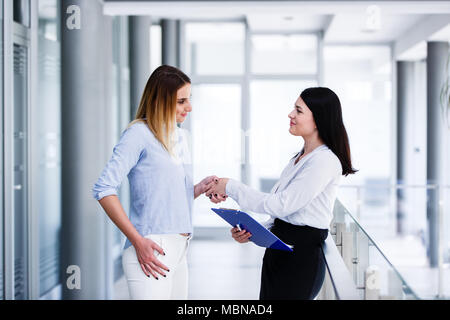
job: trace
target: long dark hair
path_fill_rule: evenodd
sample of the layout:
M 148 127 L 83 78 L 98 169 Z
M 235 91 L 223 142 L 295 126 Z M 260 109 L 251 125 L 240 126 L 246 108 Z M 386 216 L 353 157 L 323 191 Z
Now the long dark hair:
M 342 175 L 346 176 L 358 172 L 352 166 L 351 159 L 351 155 L 348 137 L 343 121 L 341 104 L 337 95 L 331 90 L 325 87 L 312 87 L 304 90 L 300 95 L 300 96 L 308 107 L 311 110 L 318 130 L 319 136 L 329 149 L 337 156 L 341 163 L 342 167 Z

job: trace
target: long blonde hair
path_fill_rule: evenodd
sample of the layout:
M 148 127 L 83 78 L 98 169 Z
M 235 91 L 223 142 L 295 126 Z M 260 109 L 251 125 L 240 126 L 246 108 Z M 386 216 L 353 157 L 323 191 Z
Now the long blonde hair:
M 171 155 L 173 152 L 173 143 L 171 138 L 172 134 L 176 128 L 176 113 L 177 91 L 185 85 L 191 83 L 190 78 L 177 68 L 166 65 L 162 65 L 155 70 L 151 75 L 146 85 L 134 120 L 128 125 L 130 126 L 137 122 L 145 122 L 156 138 Z

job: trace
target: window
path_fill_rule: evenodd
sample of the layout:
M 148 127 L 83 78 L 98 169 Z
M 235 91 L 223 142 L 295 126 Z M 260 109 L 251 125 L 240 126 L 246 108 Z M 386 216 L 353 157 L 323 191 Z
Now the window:
M 388 184 L 391 173 L 391 139 L 392 135 L 391 128 L 391 71 L 390 48 L 386 46 L 325 46 L 324 55 L 325 85 L 335 91 L 341 102 L 344 121 L 349 137 L 351 147 L 353 164 L 359 171 L 357 175 L 353 175 L 343 180 L 347 183 L 358 184 L 363 184 L 368 181 L 384 181 Z
M 292 156 L 302 148 L 301 138 L 290 136 L 288 115 L 291 111 L 297 98 L 303 89 L 317 85 L 318 73 L 318 38 L 316 34 L 268 35 L 250 34 L 243 23 L 186 23 L 186 65 L 193 81 L 193 109 L 191 125 L 194 173 L 195 182 L 211 174 L 233 178 L 242 181 L 243 177 L 250 178 L 246 183 L 259 190 L 269 192 L 272 186 L 279 178 L 284 167 Z M 218 226 L 224 224 L 209 210 L 214 204 L 204 197 L 195 201 L 194 226 Z M 230 198 L 226 203 L 226 207 L 238 208 L 240 207 Z M 246 53 L 246 42 L 251 40 L 251 52 Z M 266 216 L 254 215 L 257 220 L 265 220 Z
M 283 80 L 259 80 L 251 82 L 250 89 L 251 112 L 250 121 L 250 163 L 252 170 L 252 186 L 255 188 L 265 192 L 270 192 L 271 187 L 279 178 L 282 171 L 289 161 L 296 153 L 300 151 L 303 145 L 303 140 L 299 137 L 294 137 L 288 132 L 289 128 L 289 121 L 288 114 L 293 110 L 295 102 L 302 91 L 308 87 L 315 86 L 316 82 L 311 81 L 307 82 Z
M 245 28 L 244 23 L 188 23 L 186 26 L 186 71 L 192 75 L 242 75 L 244 72 Z
M 192 144 L 194 183 L 197 183 L 207 176 L 213 175 L 241 180 L 242 157 L 244 153 L 242 150 L 244 135 L 241 129 L 242 125 L 241 115 L 242 89 L 245 67 L 245 24 L 238 22 L 208 23 L 187 22 L 184 27 L 185 33 L 185 58 L 186 72 L 190 75 L 192 82 L 192 101 L 193 111 L 185 126 L 189 128 Z M 194 211 L 193 222 L 195 227 L 207 227 L 226 226 L 225 222 L 212 212 L 210 208 L 224 206 L 224 203 L 216 205 L 203 195 L 194 202 Z M 231 198 L 226 201 L 226 208 L 240 208 Z
M 317 35 L 299 35 L 293 34 L 291 35 L 254 35 L 251 37 L 252 41 L 252 60 L 251 69 L 253 73 L 258 74 L 315 74 L 317 71 Z
M 391 77 L 391 55 L 389 46 L 325 46 L 324 50 L 325 80 L 325 85 L 333 89 L 340 98 L 345 126 L 349 137 L 353 166 L 358 169 L 358 173 L 341 179 L 342 186 L 338 192 L 338 198 L 366 227 L 372 236 L 379 235 L 395 234 L 396 224 L 394 219 L 395 215 L 393 207 L 395 190 L 391 189 L 392 137 L 396 135 L 392 131 L 392 94 L 389 88 L 392 84 Z M 364 185 L 365 189 L 357 189 L 353 187 L 344 187 L 348 185 Z
M 162 30 L 160 25 L 152 25 L 150 28 L 150 65 L 151 67 L 150 74 L 158 67 L 162 64 Z
M 193 110 L 191 114 L 192 154 L 193 161 L 194 183 L 197 183 L 207 176 L 214 175 L 241 180 L 241 141 L 242 137 L 241 130 L 241 86 L 236 84 L 201 84 L 192 86 L 192 100 Z M 194 226 L 217 226 L 226 224 L 209 209 L 212 207 L 220 207 L 224 204 L 216 205 L 203 195 L 194 202 Z M 227 208 L 240 208 L 233 200 L 229 199 L 226 203 Z

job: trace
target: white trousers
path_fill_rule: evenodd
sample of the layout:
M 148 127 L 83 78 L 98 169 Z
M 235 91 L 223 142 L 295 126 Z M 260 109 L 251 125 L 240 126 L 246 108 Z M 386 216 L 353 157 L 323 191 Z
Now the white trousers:
M 187 300 L 188 292 L 188 277 L 187 252 L 191 235 L 187 236 L 179 234 L 160 234 L 156 235 L 149 235 L 145 236 L 158 244 L 164 250 L 165 256 L 154 250 L 155 255 L 163 264 L 169 268 L 170 272 L 165 272 L 166 278 L 157 272 L 158 280 L 151 275 L 148 278 L 143 271 L 137 258 L 135 249 L 132 245 L 123 252 L 122 261 L 125 276 L 127 281 L 130 297 L 133 300 Z

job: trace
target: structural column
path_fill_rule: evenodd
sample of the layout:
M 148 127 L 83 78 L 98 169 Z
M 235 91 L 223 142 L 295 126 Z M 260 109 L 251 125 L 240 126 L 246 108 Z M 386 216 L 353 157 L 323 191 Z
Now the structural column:
M 179 37 L 179 33 L 180 25 L 179 21 L 175 20 L 165 19 L 161 19 L 162 39 L 162 63 L 170 66 L 180 67 Z
M 106 90 L 105 73 L 105 55 L 110 48 L 105 49 L 105 25 L 103 13 L 103 2 L 98 0 L 61 0 L 61 40 L 62 134 L 62 219 L 61 278 L 63 299 L 107 299 L 111 273 L 107 268 L 107 254 L 106 235 L 107 217 L 95 199 L 91 196 L 91 190 L 105 163 L 106 158 L 104 145 L 106 141 L 105 124 L 108 120 L 105 99 Z
M 407 157 L 408 135 L 407 128 L 408 116 L 408 112 L 413 106 L 413 102 L 412 100 L 414 96 L 413 90 L 414 84 L 414 62 L 398 61 L 397 64 L 397 145 L 397 184 L 402 185 L 406 184 L 407 176 Z M 399 188 L 397 191 L 397 233 L 401 235 L 405 233 L 406 207 L 406 189 Z
M 162 50 L 162 65 L 168 65 L 173 66 L 183 70 L 182 59 L 181 57 L 182 51 L 181 47 L 183 46 L 181 39 L 183 37 L 182 26 L 182 22 L 178 20 L 162 19 L 161 22 Z M 188 139 L 192 138 L 190 136 L 192 128 L 191 117 L 189 116 L 184 123 L 180 125 L 183 129 L 187 130 L 189 134 Z
M 129 41 L 130 43 L 129 48 L 130 70 L 130 96 L 131 104 L 130 108 L 131 112 L 131 120 L 134 119 L 139 106 L 140 100 L 146 84 L 150 75 L 150 37 L 151 17 L 147 16 L 131 16 L 129 19 Z
M 427 47 L 427 183 L 437 185 L 442 183 L 444 175 L 443 166 L 443 144 L 444 126 L 443 117 L 440 104 L 440 92 L 445 80 L 446 70 L 446 64 L 449 53 L 449 46 L 448 42 L 428 42 Z M 428 194 L 427 213 L 428 229 L 429 251 L 430 266 L 434 267 L 438 265 L 439 252 L 438 248 L 439 234 L 439 220 L 439 193 L 437 189 L 429 189 Z
M 112 80 L 113 76 L 113 20 L 112 16 L 103 16 L 103 27 L 103 66 L 104 70 L 103 74 L 104 78 L 104 105 L 103 109 L 104 133 L 103 142 L 104 140 L 103 157 L 104 160 L 99 163 L 101 171 L 108 160 L 114 147 L 117 142 L 117 126 L 118 128 L 117 118 L 113 115 L 118 112 L 113 106 L 113 98 L 114 93 Z M 114 258 L 113 254 L 114 232 L 117 228 L 111 220 L 107 218 L 103 210 L 99 208 L 99 214 L 104 215 L 107 221 L 105 227 L 105 236 L 104 234 L 105 244 L 103 258 L 106 262 L 104 270 L 105 284 L 105 299 L 112 299 L 114 288 Z

